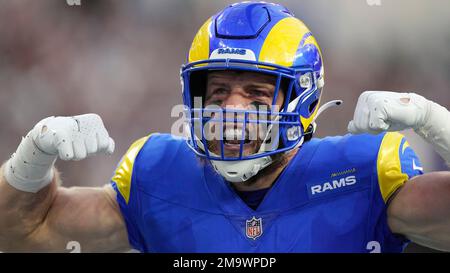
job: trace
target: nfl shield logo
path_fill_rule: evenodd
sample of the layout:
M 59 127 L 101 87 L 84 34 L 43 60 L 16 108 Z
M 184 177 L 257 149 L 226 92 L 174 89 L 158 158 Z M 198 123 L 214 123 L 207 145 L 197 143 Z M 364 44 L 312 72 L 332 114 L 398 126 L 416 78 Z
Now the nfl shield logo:
M 262 219 L 260 218 L 255 218 L 253 215 L 253 218 L 249 220 L 246 220 L 246 235 L 247 237 L 255 240 L 257 238 L 261 236 L 263 232 L 262 227 Z

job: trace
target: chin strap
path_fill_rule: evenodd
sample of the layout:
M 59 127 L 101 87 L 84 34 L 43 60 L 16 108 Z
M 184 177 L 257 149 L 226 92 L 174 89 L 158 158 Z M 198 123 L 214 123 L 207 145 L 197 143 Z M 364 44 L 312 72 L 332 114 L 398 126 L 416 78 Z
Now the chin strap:
M 307 141 L 311 139 L 316 130 L 317 126 L 316 122 L 315 122 L 320 115 L 327 110 L 333 107 L 340 106 L 342 105 L 343 101 L 341 100 L 333 100 L 326 103 L 320 107 L 316 115 L 308 128 L 304 133 L 305 141 Z
M 331 108 L 331 107 L 340 106 L 342 105 L 343 101 L 341 100 L 333 100 L 331 101 L 330 101 L 321 106 L 318 111 L 312 122 L 313 123 L 315 123 L 316 119 L 325 111 Z
M 269 155 L 264 157 L 254 159 L 237 161 L 219 161 L 211 160 L 211 163 L 215 170 L 227 181 L 234 183 L 244 182 L 254 176 L 260 171 L 272 163 L 272 159 Z

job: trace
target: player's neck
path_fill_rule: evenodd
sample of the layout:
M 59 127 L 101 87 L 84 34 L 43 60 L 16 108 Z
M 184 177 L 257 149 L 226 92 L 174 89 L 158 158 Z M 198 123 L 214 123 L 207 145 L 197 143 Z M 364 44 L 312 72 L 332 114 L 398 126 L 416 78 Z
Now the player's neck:
M 232 183 L 233 187 L 238 191 L 252 191 L 259 190 L 271 187 L 278 177 L 298 151 L 298 149 L 294 149 L 286 154 L 281 160 L 280 162 L 271 164 L 254 177 L 245 182 L 239 183 Z

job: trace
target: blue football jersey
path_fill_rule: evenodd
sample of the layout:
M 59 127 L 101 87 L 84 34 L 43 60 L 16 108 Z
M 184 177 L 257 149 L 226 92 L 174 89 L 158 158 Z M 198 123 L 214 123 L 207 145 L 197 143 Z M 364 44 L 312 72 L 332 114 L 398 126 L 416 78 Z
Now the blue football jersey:
M 125 221 L 131 246 L 142 252 L 401 252 L 408 241 L 404 237 L 392 233 L 387 223 L 387 205 L 391 196 L 413 176 L 422 174 L 419 160 L 401 133 L 385 133 L 378 135 L 346 135 L 320 139 L 314 138 L 303 145 L 277 179 L 255 211 L 245 204 L 229 183 L 216 173 L 208 161 L 200 160 L 188 147 L 184 139 L 165 134 L 153 134 L 136 141 L 122 158 L 112 179 L 112 184 L 117 192 L 117 200 Z

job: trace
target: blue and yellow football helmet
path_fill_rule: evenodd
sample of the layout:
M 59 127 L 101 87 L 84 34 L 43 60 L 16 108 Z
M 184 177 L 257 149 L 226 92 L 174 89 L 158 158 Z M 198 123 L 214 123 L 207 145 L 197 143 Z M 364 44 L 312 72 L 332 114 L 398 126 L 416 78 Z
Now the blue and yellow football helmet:
M 193 40 L 186 62 L 181 69 L 181 77 L 183 92 L 183 100 L 186 108 L 189 134 L 188 144 L 197 155 L 209 159 L 218 172 L 229 181 L 234 182 L 245 181 L 270 164 L 272 155 L 288 151 L 301 145 L 307 135 L 311 135 L 314 126 L 313 122 L 318 112 L 324 80 L 324 71 L 322 53 L 316 40 L 307 26 L 287 9 L 279 4 L 260 2 L 243 2 L 231 5 L 210 18 L 203 24 Z M 263 113 L 256 111 L 267 116 L 266 120 L 250 118 L 255 113 L 249 110 L 221 109 L 221 114 L 211 118 L 210 112 L 215 111 L 196 103 L 195 97 L 205 98 L 205 71 L 230 70 L 249 71 L 273 75 L 277 80 L 271 108 Z M 252 123 L 267 123 L 272 134 L 276 125 L 277 137 L 271 139 L 271 145 L 262 145 L 257 153 L 246 155 L 242 153 L 244 134 L 240 140 L 240 154 L 231 157 L 224 154 L 223 139 L 221 137 L 221 152 L 213 153 L 209 150 L 204 130 L 209 121 L 222 124 L 229 122 L 241 123 L 244 129 Z M 283 85 L 284 101 L 281 107 L 274 107 Z M 229 120 L 227 114 L 232 113 L 241 114 L 241 118 Z

